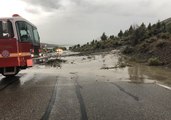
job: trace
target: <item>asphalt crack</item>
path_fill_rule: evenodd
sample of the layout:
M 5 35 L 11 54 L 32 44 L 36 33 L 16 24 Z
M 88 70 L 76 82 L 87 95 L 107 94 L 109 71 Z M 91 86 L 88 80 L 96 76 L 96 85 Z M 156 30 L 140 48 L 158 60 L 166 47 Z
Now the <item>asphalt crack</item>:
M 111 83 L 114 85 L 121 91 L 125 93 L 134 99 L 134 100 L 139 101 L 139 97 L 136 96 L 128 92 L 123 88 L 115 83 Z
M 53 92 L 53 93 L 50 100 L 47 108 L 43 116 L 42 116 L 41 120 L 48 120 L 50 116 L 50 114 L 53 108 L 54 104 L 56 100 L 57 91 L 58 81 L 57 79 L 56 82 Z

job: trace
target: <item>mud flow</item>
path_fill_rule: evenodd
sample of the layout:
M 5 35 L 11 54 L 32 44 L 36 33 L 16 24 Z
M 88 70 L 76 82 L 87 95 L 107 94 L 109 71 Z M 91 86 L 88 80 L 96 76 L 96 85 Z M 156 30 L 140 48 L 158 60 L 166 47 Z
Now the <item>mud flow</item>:
M 170 86 L 171 84 L 171 73 L 170 75 L 171 70 L 169 69 L 158 67 L 154 67 L 132 62 L 129 62 L 126 58 L 121 55 L 119 51 L 115 50 L 114 50 L 110 52 L 94 53 L 96 54 L 87 55 L 83 55 L 77 54 L 65 56 L 57 59 L 52 59 L 48 61 L 45 65 L 46 68 L 56 68 L 61 70 L 57 70 L 58 74 L 62 74 L 79 73 L 85 75 L 85 74 L 89 74 L 96 77 L 96 76 L 100 76 L 104 77 L 107 81 L 124 81 L 137 84 L 146 83 L 148 84 L 153 83 L 161 82 L 162 83 Z

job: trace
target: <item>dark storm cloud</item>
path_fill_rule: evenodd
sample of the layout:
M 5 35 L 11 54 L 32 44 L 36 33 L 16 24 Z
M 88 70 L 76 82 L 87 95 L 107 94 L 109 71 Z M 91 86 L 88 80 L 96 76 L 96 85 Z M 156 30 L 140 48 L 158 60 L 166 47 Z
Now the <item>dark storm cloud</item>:
M 25 2 L 29 3 L 26 11 L 30 13 L 35 14 L 47 12 L 52 13 L 47 17 L 42 17 L 41 21 L 38 20 L 39 25 L 38 27 L 40 30 L 42 41 L 63 44 L 73 43 L 74 44 L 81 43 L 85 43 L 92 40 L 97 38 L 104 32 L 109 35 L 113 34 L 117 35 L 120 29 L 124 30 L 129 28 L 131 24 L 136 24 L 140 25 L 143 22 L 147 24 L 150 22 L 153 23 L 157 22 L 158 20 L 162 20 L 170 16 L 169 12 L 170 8 L 169 0 L 164 0 L 160 1 L 156 0 L 25 0 Z M 32 6 L 31 8 L 28 6 Z
M 84 10 L 88 12 L 93 12 L 104 9 L 104 8 L 110 6 L 108 7 L 112 6 L 114 8 L 112 9 L 116 9 L 119 5 L 120 6 L 117 2 L 113 2 L 113 4 L 108 4 L 110 5 L 104 4 L 106 5 L 98 4 L 101 2 L 93 2 L 92 0 L 92 2 L 88 0 L 65 0 L 66 1 L 70 2 L 70 6 L 74 8 L 72 9 L 78 9 L 83 11 Z M 37 6 L 41 7 L 43 10 L 48 11 L 50 10 L 61 9 L 59 8 L 66 7 L 60 3 L 64 0 L 25 0 L 24 0 L 25 2 L 30 4 L 31 5 L 36 7 Z M 32 10 L 29 12 L 33 12 Z
M 47 11 L 51 10 L 58 9 L 61 7 L 62 7 L 60 3 L 60 0 L 23 0 L 26 2 L 34 6 L 36 6 L 43 7 L 41 8 Z

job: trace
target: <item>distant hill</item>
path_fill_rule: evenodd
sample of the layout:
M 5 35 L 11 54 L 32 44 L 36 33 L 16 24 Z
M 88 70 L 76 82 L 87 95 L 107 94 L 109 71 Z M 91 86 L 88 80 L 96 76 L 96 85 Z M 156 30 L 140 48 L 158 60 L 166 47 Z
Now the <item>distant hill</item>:
M 171 18 L 169 18 L 161 22 L 165 22 L 168 26 L 168 24 L 171 24 Z
M 51 48 L 55 47 L 59 47 L 61 45 L 53 44 L 45 43 L 41 43 L 40 42 L 41 46 L 45 46 Z
M 171 32 L 171 18 L 169 18 L 161 22 L 164 22 L 166 25 L 167 30 L 170 32 Z
M 66 50 L 70 47 L 67 45 L 60 45 L 54 44 L 44 43 L 40 43 L 42 48 L 46 47 L 47 48 L 51 49 L 56 48 L 60 48 L 64 50 Z

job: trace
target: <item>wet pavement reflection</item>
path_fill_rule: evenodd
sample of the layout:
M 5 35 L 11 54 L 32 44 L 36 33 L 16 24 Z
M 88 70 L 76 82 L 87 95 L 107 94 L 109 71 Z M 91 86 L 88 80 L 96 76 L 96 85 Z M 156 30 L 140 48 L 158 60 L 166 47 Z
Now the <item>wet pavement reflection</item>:
M 149 80 L 150 83 L 150 79 L 152 81 L 156 81 L 161 82 L 170 86 L 171 84 L 171 70 L 169 69 L 168 69 L 161 67 L 157 67 L 147 66 L 142 64 L 132 63 L 133 65 L 133 67 L 128 68 L 129 76 L 130 74 L 130 80 L 134 82 L 138 82 L 142 83 L 140 82 L 144 83 L 144 82 Z
M 16 83 L 14 84 L 18 86 L 20 83 L 20 77 L 18 76 L 14 76 L 16 77 L 5 77 L 0 80 L 0 91 L 4 90 L 6 88 L 10 85 Z

